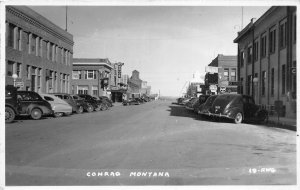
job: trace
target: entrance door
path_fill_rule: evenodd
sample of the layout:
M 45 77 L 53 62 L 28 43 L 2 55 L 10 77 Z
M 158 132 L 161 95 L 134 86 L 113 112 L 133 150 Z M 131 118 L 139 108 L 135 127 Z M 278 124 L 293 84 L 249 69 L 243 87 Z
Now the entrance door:
M 37 76 L 33 75 L 31 77 L 31 91 L 35 91 L 36 77 Z

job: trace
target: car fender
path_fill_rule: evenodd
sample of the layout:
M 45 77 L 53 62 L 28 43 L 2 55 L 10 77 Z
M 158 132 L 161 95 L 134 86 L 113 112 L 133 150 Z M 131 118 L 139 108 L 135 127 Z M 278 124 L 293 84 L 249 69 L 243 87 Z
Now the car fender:
M 227 114 L 229 118 L 230 118 L 234 119 L 237 113 L 241 112 L 244 120 L 245 118 L 244 117 L 244 113 L 240 108 L 236 107 L 232 108 L 228 111 L 228 113 Z
M 26 110 L 26 114 L 29 115 L 30 115 L 32 110 L 36 108 L 40 110 L 41 110 L 42 114 L 44 113 L 44 112 L 41 105 L 34 104 L 30 104 L 27 108 Z
M 17 109 L 13 106 L 9 104 L 5 104 L 5 107 L 9 107 L 14 110 L 15 114 L 18 115 L 19 115 L 19 113 Z

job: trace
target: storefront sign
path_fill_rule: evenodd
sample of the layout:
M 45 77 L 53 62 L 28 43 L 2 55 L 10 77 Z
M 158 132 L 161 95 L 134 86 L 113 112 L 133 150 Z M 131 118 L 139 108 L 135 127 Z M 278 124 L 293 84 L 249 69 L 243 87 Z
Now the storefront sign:
M 216 73 L 218 73 L 218 67 L 206 66 L 205 68 L 205 72 L 207 72 L 211 74 Z
M 210 90 L 215 92 L 216 90 L 217 92 L 217 86 L 215 85 L 210 85 L 209 88 Z

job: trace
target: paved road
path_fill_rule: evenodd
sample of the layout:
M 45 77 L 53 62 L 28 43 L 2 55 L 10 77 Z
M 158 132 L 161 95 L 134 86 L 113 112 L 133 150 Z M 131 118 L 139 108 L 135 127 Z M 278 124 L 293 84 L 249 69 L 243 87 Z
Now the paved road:
M 249 124 L 238 125 L 224 121 L 214 122 L 207 120 L 202 120 L 192 113 L 177 105 L 172 104 L 168 101 L 156 101 L 145 104 L 134 106 L 115 106 L 111 110 L 103 112 L 96 112 L 59 118 L 47 118 L 39 121 L 27 120 L 19 120 L 15 123 L 6 125 L 6 185 L 160 185 L 231 185 L 296 184 L 296 133 L 292 131 Z

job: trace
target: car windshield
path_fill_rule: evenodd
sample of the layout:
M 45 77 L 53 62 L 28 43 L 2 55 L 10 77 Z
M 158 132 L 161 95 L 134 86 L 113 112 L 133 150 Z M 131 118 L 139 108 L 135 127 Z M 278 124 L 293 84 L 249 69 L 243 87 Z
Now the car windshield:
M 42 100 L 42 99 L 38 94 L 32 93 L 18 93 L 18 99 L 25 101 L 31 101 Z

